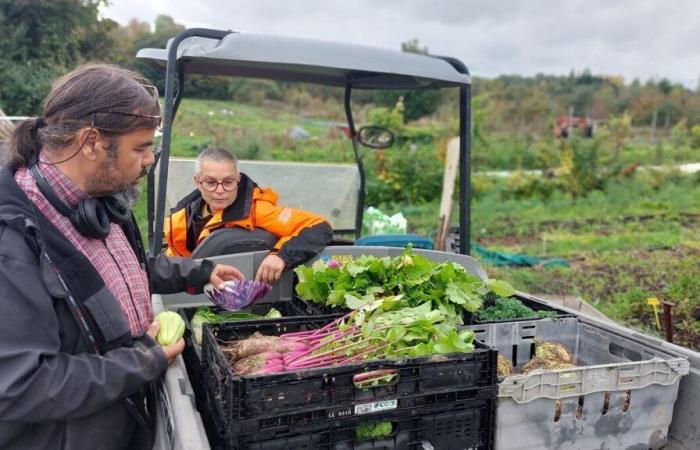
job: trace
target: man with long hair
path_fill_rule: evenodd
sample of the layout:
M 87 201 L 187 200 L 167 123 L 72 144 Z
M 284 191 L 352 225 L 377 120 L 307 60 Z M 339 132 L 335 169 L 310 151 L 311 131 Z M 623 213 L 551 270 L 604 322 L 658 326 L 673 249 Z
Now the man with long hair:
M 220 285 L 224 280 L 244 278 L 236 268 L 183 258 L 146 257 L 131 209 L 138 196 L 141 179 L 154 161 L 153 136 L 161 121 L 157 94 L 149 82 L 133 72 L 110 65 L 83 65 L 56 81 L 45 101 L 41 116 L 18 124 L 10 142 L 11 162 L 0 171 L 0 303 L 3 312 L 0 330 L 0 449 L 138 449 L 152 446 L 151 420 L 153 384 L 185 346 L 182 340 L 162 348 L 153 341 L 159 326 L 153 320 L 150 293 L 199 292 L 208 281 Z

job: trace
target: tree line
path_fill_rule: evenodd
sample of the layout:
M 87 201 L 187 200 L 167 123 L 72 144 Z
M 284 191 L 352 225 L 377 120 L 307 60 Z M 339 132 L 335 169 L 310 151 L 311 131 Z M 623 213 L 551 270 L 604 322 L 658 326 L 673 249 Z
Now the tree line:
M 107 5 L 107 0 L 0 0 L 0 29 L 5 30 L 5 39 L 0 40 L 0 107 L 9 115 L 34 115 L 40 111 L 40 103 L 48 91 L 53 80 L 78 64 L 89 61 L 108 62 L 135 69 L 153 81 L 162 92 L 164 81 L 164 71 L 134 58 L 138 49 L 148 47 L 164 48 L 169 38 L 186 28 L 166 15 L 159 15 L 152 24 L 132 19 L 126 26 L 100 16 L 100 9 Z M 570 114 L 605 121 L 625 115 L 632 127 L 650 127 L 661 130 L 700 125 L 700 92 L 665 79 L 627 82 L 619 76 L 597 75 L 586 70 L 562 76 L 540 74 L 533 77 L 506 75 L 491 79 L 473 77 L 475 133 L 478 140 L 478 133 L 548 134 L 555 117 Z M 257 80 L 215 77 L 189 76 L 184 88 L 185 96 L 256 103 L 267 101 L 290 101 L 300 97 L 341 100 L 343 92 L 336 88 Z M 426 116 L 440 116 L 440 111 L 456 112 L 456 96 L 440 91 L 388 91 L 384 92 L 358 92 L 354 99 L 358 102 L 392 107 L 402 96 L 405 121 L 414 121 Z M 429 53 L 428 48 L 413 40 L 402 44 L 402 51 Z

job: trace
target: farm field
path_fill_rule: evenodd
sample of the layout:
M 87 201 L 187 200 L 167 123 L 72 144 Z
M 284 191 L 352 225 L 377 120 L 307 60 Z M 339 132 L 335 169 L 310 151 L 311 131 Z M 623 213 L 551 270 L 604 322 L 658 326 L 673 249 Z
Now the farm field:
M 494 267 L 484 264 L 492 276 L 509 280 L 517 289 L 535 294 L 568 295 L 580 296 L 612 319 L 651 334 L 662 336 L 664 331 L 657 328 L 653 310 L 646 301 L 650 296 L 673 302 L 675 342 L 693 348 L 700 348 L 700 247 L 700 174 L 683 174 L 673 170 L 633 171 L 623 174 L 609 174 L 601 185 L 583 194 L 568 193 L 566 187 L 543 191 L 537 182 L 506 163 L 480 164 L 482 169 L 515 169 L 509 178 L 486 177 L 477 173 L 473 177 L 472 240 L 491 250 L 568 259 L 570 267 Z M 231 149 L 242 159 L 353 162 L 351 147 L 338 126 L 343 124 L 339 111 L 326 110 L 326 116 L 305 116 L 285 107 L 273 108 L 218 101 L 185 99 L 182 104 L 174 127 L 173 156 L 193 157 L 206 145 L 221 145 Z M 368 206 L 380 207 L 388 215 L 400 211 L 407 217 L 409 232 L 435 237 L 441 185 L 440 137 L 446 133 L 440 122 L 416 125 L 410 132 L 438 135 L 432 142 L 404 143 L 398 148 L 365 154 L 368 171 Z M 430 191 L 417 201 L 415 195 L 402 199 L 400 193 L 411 189 Z M 289 134 L 296 126 L 309 134 L 306 139 L 294 139 Z M 138 207 L 140 225 L 145 228 L 145 197 Z M 424 177 L 421 186 L 408 185 L 405 180 Z M 479 147 L 475 144 L 473 160 L 482 160 Z M 423 157 L 431 153 L 439 157 L 428 163 Z M 690 162 L 681 157 L 667 162 Z M 641 147 L 630 154 L 645 152 Z

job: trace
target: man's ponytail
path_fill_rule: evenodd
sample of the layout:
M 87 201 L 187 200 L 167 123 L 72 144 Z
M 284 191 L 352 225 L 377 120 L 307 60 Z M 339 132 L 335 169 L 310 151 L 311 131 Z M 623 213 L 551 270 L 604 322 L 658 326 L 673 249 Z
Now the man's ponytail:
M 26 119 L 17 125 L 14 130 L 10 142 L 10 160 L 9 165 L 13 168 L 17 168 L 30 165 L 37 160 L 40 151 L 42 147 L 42 143 L 40 134 L 40 130 L 45 124 L 42 118 Z

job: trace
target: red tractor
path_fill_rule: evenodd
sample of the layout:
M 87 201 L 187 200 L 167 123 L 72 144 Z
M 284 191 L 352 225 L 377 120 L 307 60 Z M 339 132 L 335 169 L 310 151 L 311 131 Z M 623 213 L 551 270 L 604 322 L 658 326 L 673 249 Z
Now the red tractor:
M 593 136 L 594 128 L 595 124 L 593 120 L 587 117 L 560 116 L 555 120 L 554 133 L 554 137 L 564 138 L 568 138 L 570 134 L 574 129 L 578 129 L 583 137 L 589 138 Z

